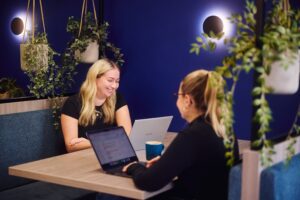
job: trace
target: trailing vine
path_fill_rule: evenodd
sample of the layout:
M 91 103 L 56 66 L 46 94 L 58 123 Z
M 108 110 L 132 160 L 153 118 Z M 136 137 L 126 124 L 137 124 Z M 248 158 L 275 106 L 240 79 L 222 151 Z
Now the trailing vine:
M 256 111 L 253 120 L 259 125 L 258 130 L 258 139 L 252 142 L 252 146 L 261 147 L 260 153 L 262 166 L 266 166 L 271 164 L 274 152 L 273 143 L 265 137 L 270 130 L 270 123 L 272 119 L 272 114 L 266 95 L 272 92 L 272 88 L 266 86 L 265 78 L 270 72 L 271 63 L 284 59 L 277 55 L 287 50 L 296 51 L 300 45 L 300 40 L 299 36 L 300 32 L 299 25 L 300 10 L 295 11 L 290 9 L 287 13 L 282 12 L 283 0 L 273 0 L 273 8 L 268 14 L 264 29 L 265 33 L 262 37 L 256 38 L 255 28 L 256 26 L 255 14 L 257 13 L 257 9 L 253 2 L 247 0 L 245 10 L 242 14 L 232 14 L 229 21 L 236 26 L 237 31 L 234 37 L 224 39 L 224 44 L 228 46 L 229 55 L 224 58 L 221 66 L 216 67 L 216 71 L 229 80 L 232 80 L 231 88 L 227 89 L 222 100 L 224 106 L 228 107 L 228 113 L 222 116 L 228 138 L 232 138 L 234 131 L 233 127 L 234 119 L 233 107 L 234 103 L 234 90 L 239 79 L 239 74 L 243 71 L 247 73 L 254 69 L 258 75 L 256 82 L 256 86 L 252 89 L 253 101 L 253 105 Z M 222 36 L 222 32 L 219 36 L 215 36 L 212 40 L 210 35 L 202 34 L 203 38 L 197 36 L 196 42 L 191 44 L 190 53 L 194 53 L 198 55 L 201 49 L 212 51 L 216 49 L 216 44 L 215 39 L 220 39 Z M 232 154 L 233 140 L 229 140 L 224 143 L 229 152 L 225 154 L 228 159 L 228 164 L 231 164 Z M 259 39 L 262 43 L 262 49 L 257 48 L 256 43 Z M 291 61 L 288 59 L 287 63 Z

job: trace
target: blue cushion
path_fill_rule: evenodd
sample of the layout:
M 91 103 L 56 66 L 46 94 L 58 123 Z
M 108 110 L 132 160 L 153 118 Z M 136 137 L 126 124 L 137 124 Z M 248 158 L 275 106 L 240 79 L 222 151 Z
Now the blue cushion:
M 241 164 L 239 164 L 231 168 L 229 176 L 229 187 L 228 196 L 228 200 L 240 200 L 241 196 L 241 179 L 242 169 Z
M 0 115 L 0 125 L 1 129 L 0 136 L 0 145 L 1 149 L 0 154 L 0 191 L 6 189 L 12 188 L 32 181 L 8 175 L 8 167 L 14 165 L 57 155 L 65 153 L 64 141 L 61 132 L 53 128 L 53 119 L 51 110 L 47 109 L 48 110 L 43 110 L 19 113 Z
M 260 185 L 260 199 L 263 200 L 300 200 L 300 153 L 292 158 L 291 162 L 287 166 L 283 161 L 277 164 L 263 170 L 261 174 Z

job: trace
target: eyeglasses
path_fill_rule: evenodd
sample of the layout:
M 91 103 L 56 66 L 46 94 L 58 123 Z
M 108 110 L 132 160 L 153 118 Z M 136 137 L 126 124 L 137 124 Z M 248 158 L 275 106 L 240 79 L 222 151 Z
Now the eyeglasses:
M 186 95 L 184 93 L 173 93 L 174 96 Z

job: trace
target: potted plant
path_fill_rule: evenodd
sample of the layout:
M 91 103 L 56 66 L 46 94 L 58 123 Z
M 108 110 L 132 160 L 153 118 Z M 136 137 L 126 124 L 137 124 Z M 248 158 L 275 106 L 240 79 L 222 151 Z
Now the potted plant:
M 290 9 L 286 0 L 273 0 L 271 9 L 267 14 L 264 27 L 263 35 L 257 39 L 256 34 L 256 23 L 255 16 L 258 10 L 252 1 L 246 1 L 246 10 L 241 14 L 233 14 L 229 19 L 236 27 L 236 33 L 233 37 L 224 39 L 224 43 L 228 46 L 229 55 L 224 58 L 221 65 L 216 68 L 217 72 L 227 79 L 231 79 L 232 83 L 231 87 L 227 89 L 226 93 L 220 97 L 224 108 L 228 109 L 229 113 L 223 112 L 222 117 L 226 127 L 226 131 L 228 138 L 225 145 L 230 150 L 233 148 L 233 139 L 234 135 L 233 124 L 233 119 L 234 115 L 232 107 L 235 88 L 238 82 L 239 76 L 242 71 L 248 72 L 254 70 L 258 75 L 256 80 L 256 85 L 252 91 L 254 97 L 253 104 L 256 108 L 256 112 L 254 116 L 254 120 L 259 125 L 258 132 L 259 137 L 252 145 L 261 147 L 261 160 L 263 165 L 268 165 L 271 160 L 271 156 L 274 152 L 272 146 L 272 142 L 266 139 L 266 135 L 270 130 L 270 122 L 272 119 L 271 109 L 267 100 L 266 95 L 278 90 L 272 86 L 268 80 L 268 77 L 273 70 L 272 64 L 278 62 L 287 64 L 281 64 L 281 69 L 290 68 L 289 64 L 294 62 L 293 60 L 298 54 L 298 50 L 300 43 L 300 11 L 296 10 Z M 204 34 L 204 38 L 198 37 L 196 43 L 193 43 L 190 52 L 199 54 L 201 48 L 204 49 L 215 50 L 216 44 L 209 36 Z M 225 155 L 228 159 L 228 164 L 232 164 L 232 159 L 233 153 L 230 151 Z M 284 13 L 282 12 L 284 4 L 289 10 Z M 284 55 L 289 52 L 292 52 L 290 58 Z M 257 42 L 261 42 L 262 46 L 260 49 L 257 45 Z M 299 78 L 299 71 L 294 75 Z
M 5 99 L 9 98 L 22 97 L 24 96 L 24 91 L 20 87 L 16 85 L 16 80 L 9 78 L 1 78 L 0 81 L 0 99 Z
M 34 70 L 34 71 L 39 70 L 46 70 L 48 66 L 48 46 L 47 41 L 45 37 L 39 37 L 35 40 L 29 40 L 25 43 L 20 44 L 20 50 L 21 68 L 23 71 Z M 32 55 L 36 55 L 34 57 L 30 56 Z
M 292 10 L 288 0 L 282 0 L 273 5 L 273 9 L 268 14 L 264 31 L 264 33 L 261 39 L 263 43 L 262 53 L 263 57 L 263 63 L 267 74 L 266 79 L 266 85 L 272 89 L 272 93 L 281 94 L 291 94 L 297 92 L 299 85 L 299 71 L 300 63 L 299 61 L 300 31 L 299 27 L 300 11 Z
M 88 12 L 84 17 L 84 21 L 83 25 L 80 21 L 75 20 L 73 16 L 69 17 L 67 25 L 67 32 L 72 33 L 73 37 L 69 45 L 70 56 L 74 56 L 74 58 L 77 62 L 92 63 L 99 59 L 99 55 L 101 58 L 106 57 L 108 52 L 113 53 L 113 59 L 117 64 L 121 66 L 124 62 L 123 58 L 122 60 L 123 55 L 120 51 L 120 49 L 116 47 L 111 43 L 107 41 L 108 37 L 108 29 L 109 25 L 107 21 L 100 25 L 98 25 L 95 16 L 93 19 L 92 13 Z

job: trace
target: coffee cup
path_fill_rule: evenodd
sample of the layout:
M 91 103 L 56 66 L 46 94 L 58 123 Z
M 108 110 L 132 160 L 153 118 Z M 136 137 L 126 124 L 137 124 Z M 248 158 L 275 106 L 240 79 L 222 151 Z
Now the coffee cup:
M 146 159 L 149 160 L 150 160 L 156 157 L 156 156 L 160 156 L 164 148 L 164 146 L 162 142 L 158 141 L 148 141 L 145 143 L 146 149 L 145 147 L 146 151 Z

